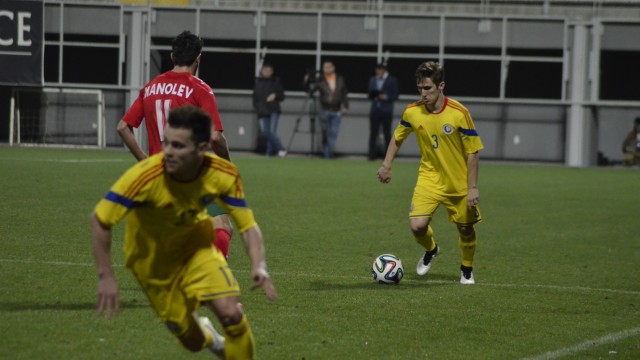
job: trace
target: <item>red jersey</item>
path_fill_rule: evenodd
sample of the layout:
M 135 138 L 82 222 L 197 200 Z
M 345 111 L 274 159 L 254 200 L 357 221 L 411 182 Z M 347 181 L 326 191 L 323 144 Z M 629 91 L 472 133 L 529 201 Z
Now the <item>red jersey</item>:
M 223 131 L 215 97 L 211 88 L 203 81 L 187 72 L 179 72 L 169 71 L 156 77 L 141 89 L 138 97 L 126 113 L 123 118 L 126 123 L 135 128 L 139 127 L 143 120 L 146 119 L 146 126 L 148 135 L 149 155 L 153 155 L 162 151 L 162 144 L 164 137 L 164 130 L 167 124 L 167 119 L 170 109 L 189 104 L 199 107 L 208 113 L 212 119 L 212 131 Z

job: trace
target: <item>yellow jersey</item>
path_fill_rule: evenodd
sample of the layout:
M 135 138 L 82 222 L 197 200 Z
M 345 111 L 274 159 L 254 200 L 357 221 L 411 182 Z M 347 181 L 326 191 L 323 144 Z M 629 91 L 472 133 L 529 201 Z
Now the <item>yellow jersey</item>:
M 241 179 L 237 167 L 230 162 L 211 153 L 206 154 L 202 168 L 197 178 L 189 182 L 177 181 L 164 171 L 164 153 L 159 153 L 135 165 L 125 172 L 95 208 L 95 212 L 98 218 L 104 225 L 113 226 L 126 216 L 125 240 L 124 247 L 126 265 L 138 276 L 158 285 L 168 284 L 188 258 L 201 248 L 211 248 L 213 239 L 213 226 L 206 210 L 206 206 L 215 200 L 233 219 L 241 233 L 256 225 L 253 214 L 246 202 Z
M 403 113 L 401 121 L 394 133 L 395 140 L 401 143 L 414 131 L 421 153 L 421 164 L 419 170 L 418 185 L 425 186 L 431 191 L 441 195 L 454 196 L 466 195 L 468 186 L 467 159 L 467 154 L 475 153 L 483 148 L 483 144 L 476 130 L 469 112 L 462 104 L 455 100 L 445 97 L 441 112 L 433 113 L 429 111 L 423 101 L 418 101 L 407 106 Z

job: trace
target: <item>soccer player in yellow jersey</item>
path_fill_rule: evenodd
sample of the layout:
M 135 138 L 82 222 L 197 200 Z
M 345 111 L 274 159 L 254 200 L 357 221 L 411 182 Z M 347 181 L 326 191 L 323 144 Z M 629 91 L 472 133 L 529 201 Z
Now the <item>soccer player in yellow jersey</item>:
M 481 220 L 479 207 L 478 174 L 479 152 L 483 147 L 468 110 L 458 101 L 448 98 L 444 94 L 444 69 L 440 64 L 433 62 L 425 62 L 420 65 L 415 72 L 417 87 L 422 99 L 412 104 L 408 105 L 389 145 L 382 165 L 376 173 L 381 183 L 390 183 L 392 176 L 392 163 L 404 140 L 413 132 L 416 136 L 421 153 L 421 162 L 410 208 L 410 227 L 415 239 L 426 251 L 417 264 L 417 274 L 424 275 L 429 271 L 439 250 L 434 240 L 433 231 L 429 225 L 436 210 L 442 203 L 446 208 L 451 222 L 455 223 L 459 232 L 459 245 L 462 255 L 460 284 L 475 284 L 472 268 L 476 246 L 476 234 L 473 225 Z
M 240 289 L 221 252 L 211 245 L 213 238 L 211 219 L 205 209 L 213 200 L 221 205 L 234 220 L 243 239 L 252 267 L 253 288 L 262 287 L 268 299 L 275 300 L 277 295 L 267 270 L 262 235 L 251 210 L 247 207 L 241 179 L 237 169 L 232 163 L 207 151 L 211 133 L 211 118 L 202 110 L 189 105 L 170 110 L 162 151 L 134 165 L 115 183 L 107 194 L 97 205 L 92 216 L 93 245 L 98 277 L 97 313 L 110 317 L 119 311 L 119 292 L 111 261 L 110 252 L 113 226 L 126 216 L 124 252 L 126 267 L 132 271 L 157 314 L 187 350 L 196 352 L 207 348 L 220 357 L 230 359 L 256 359 L 255 344 L 251 328 L 239 304 Z M 197 310 L 202 305 L 210 309 L 218 318 L 224 329 L 224 338 L 216 333 L 207 317 L 198 317 Z

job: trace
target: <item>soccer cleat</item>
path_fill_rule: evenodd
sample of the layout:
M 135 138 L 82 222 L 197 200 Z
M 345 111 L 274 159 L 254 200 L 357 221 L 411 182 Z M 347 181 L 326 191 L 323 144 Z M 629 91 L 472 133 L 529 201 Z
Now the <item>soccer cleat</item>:
M 460 270 L 461 270 L 461 274 L 460 283 L 463 284 L 475 284 L 474 276 L 473 275 L 473 268 L 471 267 L 467 267 L 463 265 L 461 265 Z
M 418 275 L 422 276 L 428 273 L 439 250 L 439 248 L 436 244 L 436 246 L 433 250 L 425 252 L 423 257 L 418 262 L 416 269 Z
M 213 344 L 208 347 L 210 351 L 221 359 L 224 359 L 225 338 L 216 331 L 211 322 L 209 318 L 205 317 L 200 317 L 200 324 L 204 331 L 208 332 L 212 335 L 213 339 Z
M 283 158 L 287 156 L 287 151 L 285 150 L 279 150 L 278 153 L 278 157 Z

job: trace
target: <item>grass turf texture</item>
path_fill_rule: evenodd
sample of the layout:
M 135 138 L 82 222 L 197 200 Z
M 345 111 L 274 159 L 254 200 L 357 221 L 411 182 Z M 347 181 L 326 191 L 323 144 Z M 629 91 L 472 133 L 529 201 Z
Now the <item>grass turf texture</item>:
M 477 285 L 458 285 L 460 258 L 455 227 L 446 220 L 446 210 L 440 207 L 432 223 L 441 252 L 427 277 L 417 277 L 414 267 L 422 251 L 412 238 L 407 225 L 408 207 L 417 172 L 417 159 L 396 161 L 393 182 L 382 186 L 374 176 L 379 164 L 356 160 L 328 161 L 304 158 L 270 159 L 240 154 L 233 156 L 242 173 L 248 200 L 266 237 L 269 267 L 281 299 L 269 304 L 260 291 L 251 292 L 248 263 L 238 233 L 232 239 L 230 264 L 243 288 L 243 303 L 255 334 L 260 359 L 513 359 L 538 356 L 555 351 L 566 358 L 640 359 L 640 231 L 639 171 L 627 169 L 581 169 L 481 163 L 480 180 L 481 208 L 485 221 L 477 226 L 479 244 L 474 269 Z M 192 355 L 180 347 L 156 317 L 130 274 L 122 265 L 122 224 L 114 230 L 113 257 L 121 289 L 122 312 L 110 322 L 95 315 L 96 278 L 90 241 L 89 213 L 111 184 L 134 160 L 127 152 L 16 148 L 0 148 L 0 359 L 171 359 L 210 358 L 210 353 Z M 405 262 L 405 277 L 398 286 L 378 285 L 370 279 L 370 266 L 376 255 L 392 252 Z

